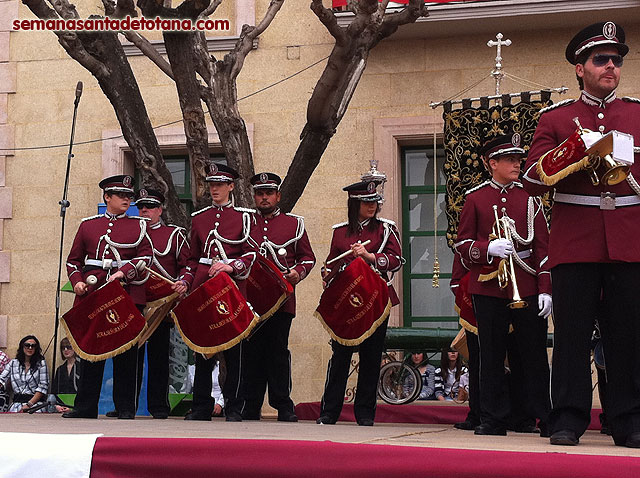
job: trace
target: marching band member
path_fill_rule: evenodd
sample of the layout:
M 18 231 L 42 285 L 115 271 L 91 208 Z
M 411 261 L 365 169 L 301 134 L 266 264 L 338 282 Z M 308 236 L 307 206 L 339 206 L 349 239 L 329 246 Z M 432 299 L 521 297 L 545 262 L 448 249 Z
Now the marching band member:
M 552 311 L 550 275 L 546 267 L 548 230 L 540 201 L 529 196 L 517 181 L 520 171 L 520 163 L 525 151 L 520 146 L 520 135 L 497 137 L 484 145 L 481 152 L 486 166 L 491 172 L 492 179 L 469 191 L 462 211 L 455 248 L 461 258 L 471 264 L 468 288 L 472 295 L 480 348 L 480 400 L 481 424 L 474 429 L 477 435 L 505 435 L 510 408 L 505 381 L 504 365 L 509 327 L 513 326 L 519 352 L 529 365 L 525 382 L 531 415 L 540 419 L 541 432 L 546 435 L 546 423 L 550 407 L 548 390 L 549 370 L 546 349 L 547 317 Z M 510 274 L 509 287 L 502 289 L 496 279 L 509 264 L 505 262 L 498 268 L 498 261 L 507 257 L 515 276 Z M 496 239 L 493 230 L 498 215 L 505 217 L 499 221 L 507 225 L 506 232 L 499 232 Z M 518 290 L 528 307 L 518 296 Z
M 210 278 L 220 273 L 229 274 L 235 281 L 240 291 L 244 296 L 245 288 L 244 280 L 248 275 L 256 255 L 251 249 L 247 240 L 249 236 L 252 210 L 232 206 L 231 194 L 235 186 L 234 181 L 239 175 L 232 167 L 211 163 L 207 167 L 206 181 L 208 182 L 213 204 L 192 214 L 192 223 L 190 239 L 191 253 L 185 272 L 181 277 L 192 291 Z M 244 402 L 241 397 L 242 377 L 241 361 L 243 341 L 224 351 L 227 373 L 223 391 L 225 406 L 226 421 L 242 421 Z M 214 405 L 214 401 L 211 395 L 214 359 L 205 359 L 199 352 L 196 357 L 192 412 L 184 418 L 188 420 L 210 420 Z
M 382 198 L 376 189 L 378 182 L 370 181 L 362 181 L 343 188 L 348 194 L 348 221 L 334 226 L 328 261 L 347 251 L 353 252 L 344 259 L 347 264 L 357 258 L 363 259 L 387 280 L 387 273 L 393 273 L 399 270 L 405 261 L 402 255 L 399 235 L 394 223 L 389 220 L 376 217 Z M 357 423 L 362 426 L 370 426 L 374 424 L 378 378 L 388 319 L 385 319 L 375 332 L 358 345 L 359 361 L 359 368 L 354 410 Z M 329 362 L 324 392 L 321 403 L 321 412 L 317 424 L 335 424 L 340 416 L 343 404 L 351 357 L 357 347 L 345 346 L 332 339 L 331 344 L 333 354 Z M 400 303 L 394 291 L 389 286 L 393 305 Z M 367 240 L 371 241 L 367 246 L 361 244 Z
M 294 404 L 290 397 L 291 385 L 291 355 L 288 349 L 288 341 L 291 324 L 296 312 L 295 292 L 281 306 L 273 315 L 260 325 L 245 343 L 247 373 L 245 377 L 247 406 L 242 418 L 259 419 L 265 392 L 268 386 L 269 404 L 278 411 L 278 421 L 296 422 L 297 418 L 294 412 Z M 315 258 L 307 235 L 302 217 L 283 213 L 277 208 L 281 198 L 280 190 L 281 178 L 273 173 L 260 173 L 251 178 L 257 212 L 254 216 L 255 223 L 252 227 L 249 241 L 258 252 L 276 265 L 282 272 L 289 283 L 294 286 L 307 276 L 315 264 Z
M 143 218 L 127 216 L 126 212 L 134 196 L 133 177 L 126 175 L 107 177 L 99 183 L 106 206 L 106 213 L 83 219 L 77 232 L 67 259 L 66 268 L 78 303 L 88 291 L 87 276 L 94 275 L 98 282 L 90 287 L 98 287 L 108 281 L 125 281 L 124 289 L 141 311 L 146 301 L 144 282 L 146 275 L 140 268 L 151 264 L 153 253 L 151 242 L 147 233 L 148 221 Z M 136 346 L 113 358 L 114 387 L 113 392 L 114 403 L 120 419 L 134 419 L 136 410 Z M 85 361 L 80 378 L 74 409 L 63 414 L 64 418 L 97 418 L 99 399 L 105 360 L 95 362 Z
M 187 282 L 176 280 L 186 265 L 190 252 L 185 229 L 178 226 L 165 224 L 161 217 L 163 211 L 164 195 L 159 191 L 144 188 L 137 192 L 136 203 L 142 217 L 149 219 L 148 232 L 154 248 L 154 256 L 151 269 L 175 283 L 166 292 L 176 291 L 180 295 L 187 291 Z M 148 360 L 147 389 L 147 406 L 149 411 L 154 418 L 163 419 L 167 418 L 170 410 L 168 399 L 169 363 L 169 341 L 172 322 L 164 320 L 147 340 Z M 147 301 L 151 302 L 162 297 L 155 293 L 156 287 L 169 285 L 160 281 L 150 279 L 146 282 L 147 296 Z M 139 368 L 141 369 L 144 359 L 145 346 L 140 347 Z
M 573 65 L 581 90 L 580 99 L 565 101 L 543 110 L 530 150 L 523 180 L 526 189 L 533 195 L 555 190 L 549 250 L 549 265 L 552 275 L 555 315 L 552 385 L 551 443 L 555 445 L 576 445 L 590 422 L 592 383 L 589 361 L 590 341 L 600 299 L 604 301 L 606 312 L 600 319 L 607 369 L 609 393 L 606 406 L 615 445 L 640 448 L 640 367 L 628 368 L 629 363 L 640 364 L 640 310 L 637 305 L 640 286 L 640 244 L 636 239 L 640 234 L 640 188 L 634 177 L 640 176 L 638 148 L 634 148 L 635 161 L 626 180 L 623 175 L 610 182 L 604 175 L 598 182 L 581 168 L 586 156 L 584 148 L 579 155 L 570 154 L 573 144 L 563 142 L 576 132 L 575 117 L 583 128 L 604 134 L 614 130 L 634 136 L 636 146 L 640 137 L 640 100 L 616 97 L 624 57 L 629 50 L 622 27 L 612 22 L 589 25 L 575 35 L 566 48 L 566 58 Z M 567 166 L 559 171 L 558 164 Z

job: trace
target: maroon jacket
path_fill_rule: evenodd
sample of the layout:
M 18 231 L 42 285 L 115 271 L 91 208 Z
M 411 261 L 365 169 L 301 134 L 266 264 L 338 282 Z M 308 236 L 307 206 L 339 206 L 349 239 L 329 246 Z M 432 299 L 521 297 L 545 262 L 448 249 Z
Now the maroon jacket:
M 281 213 L 278 208 L 272 218 L 267 219 L 259 211 L 254 216 L 254 223 L 251 230 L 249 241 L 252 247 L 259 253 L 273 262 L 284 273 L 289 269 L 297 271 L 301 280 L 307 276 L 315 264 L 315 256 L 312 250 L 305 228 L 303 217 Z M 280 310 L 295 315 L 296 309 L 295 293 L 283 304 Z M 285 257 L 279 255 L 278 252 L 283 247 L 287 253 Z
M 251 215 L 254 211 L 249 209 L 233 208 L 230 203 L 225 206 L 210 206 L 192 214 L 192 224 L 190 238 L 191 253 L 184 272 L 180 279 L 185 280 L 192 290 L 209 279 L 208 271 L 213 260 L 223 260 L 233 267 L 233 271 L 230 275 L 235 279 L 239 289 L 244 293 L 244 285 L 242 281 L 246 278 L 255 259 L 255 253 L 251 248 L 247 240 L 250 232 Z
M 533 241 L 528 245 L 523 245 L 514 240 L 515 249 L 523 260 L 536 274 L 531 274 L 514 262 L 518 288 L 521 297 L 546 293 L 551 294 L 551 283 L 547 260 L 548 229 L 540 201 L 532 197 L 523 189 L 522 184 L 515 182 L 503 187 L 491 179 L 469 191 L 461 214 L 455 250 L 470 268 L 469 293 L 511 299 L 511 288 L 499 289 L 497 278 L 482 282 L 478 281 L 480 275 L 489 274 L 497 269 L 500 259 L 488 255 L 489 236 L 495 223 L 493 205 L 498 205 L 498 216 L 502 217 L 502 208 L 506 208 L 506 213 L 515 223 L 516 232 L 525 240 L 529 236 L 528 223 L 533 226 Z
M 173 281 L 177 280 L 178 276 L 183 273 L 190 255 L 190 247 L 186 237 L 186 232 L 184 228 L 173 225 L 166 225 L 161 221 L 156 224 L 148 227 L 148 233 L 153 244 L 154 254 L 152 269 Z
M 348 235 L 348 223 L 342 223 L 334 225 L 333 235 L 327 261 L 351 249 L 351 245 L 359 241 L 371 240 L 371 243 L 365 246 L 368 252 L 373 252 L 376 258 L 375 263 L 371 264 L 382 276 L 387 282 L 389 287 L 393 305 L 399 303 L 397 296 L 390 283 L 389 273 L 394 274 L 406 262 L 402 255 L 399 235 L 394 222 L 383 218 L 378 218 L 376 227 L 373 232 L 368 229 L 369 220 L 363 222 L 359 231 L 354 235 Z M 344 263 L 349 263 L 356 258 L 351 254 L 343 259 Z
M 619 196 L 632 196 L 637 195 L 627 181 L 611 186 L 593 186 L 587 172 L 581 171 L 571 174 L 551 187 L 542 184 L 535 168 L 538 159 L 546 152 L 556 147 L 577 129 L 572 118 L 578 117 L 583 128 L 605 133 L 614 130 L 634 135 L 636 148 L 640 140 L 640 105 L 637 100 L 615 98 L 615 93 L 602 102 L 595 102 L 592 97 L 584 93 L 579 100 L 572 100 L 543 111 L 532 142 L 525 168 L 523 183 L 529 193 L 536 195 L 555 190 L 560 193 L 600 197 L 602 192 L 611 192 Z M 640 236 L 640 205 L 621 206 L 613 210 L 602 210 L 598 207 L 555 202 L 553 206 L 549 247 L 549 267 L 564 263 L 593 262 L 640 262 L 640 241 L 634 240 Z M 640 156 L 636 150 L 634 165 L 630 168 L 633 176 L 640 179 Z
M 153 254 L 153 248 L 147 232 L 148 220 L 143 218 L 123 214 L 116 216 L 107 213 L 83 219 L 77 232 L 67 259 L 66 267 L 68 276 L 73 287 L 79 282 L 86 282 L 86 276 L 95 275 L 99 282 L 94 286 L 89 286 L 89 292 L 105 283 L 109 275 L 118 270 L 124 273 L 126 283 L 124 287 L 135 303 L 142 305 L 146 303 L 146 297 L 144 283 L 147 277 L 147 272 L 138 272 L 135 265 L 142 261 L 147 266 L 151 265 Z M 107 269 L 102 268 L 110 261 L 117 266 Z M 76 301 L 83 298 L 76 295 Z

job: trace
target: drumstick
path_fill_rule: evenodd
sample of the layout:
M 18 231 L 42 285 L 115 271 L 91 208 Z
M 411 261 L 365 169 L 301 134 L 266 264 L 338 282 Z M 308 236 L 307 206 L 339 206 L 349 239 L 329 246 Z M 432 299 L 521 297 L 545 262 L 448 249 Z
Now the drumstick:
M 143 270 L 145 270 L 155 277 L 166 282 L 171 285 L 174 285 L 175 283 L 157 272 L 145 266 L 144 266 Z
M 347 256 L 353 252 L 351 249 L 347 251 L 326 262 L 325 265 L 328 265 L 343 258 Z M 372 240 L 367 240 L 363 242 L 362 241 L 361 245 L 365 246 L 369 244 Z
M 287 264 L 287 252 L 285 248 L 279 248 L 277 252 L 279 256 L 280 256 L 284 259 L 286 268 L 286 272 L 288 275 L 291 271 L 288 265 Z

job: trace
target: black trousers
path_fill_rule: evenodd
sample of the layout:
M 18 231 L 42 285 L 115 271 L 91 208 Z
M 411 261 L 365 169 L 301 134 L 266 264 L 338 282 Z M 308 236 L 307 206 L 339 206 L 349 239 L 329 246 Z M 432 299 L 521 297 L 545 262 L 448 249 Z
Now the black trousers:
M 136 346 L 120 354 L 113 358 L 113 398 L 116 410 L 134 413 L 136 412 L 137 348 Z M 74 408 L 79 412 L 88 416 L 98 416 L 98 406 L 103 376 L 105 361 L 92 362 L 84 361 L 82 366 Z
M 138 349 L 137 366 L 138 370 L 137 379 L 137 399 L 136 404 L 138 403 L 142 382 L 145 353 L 146 350 L 148 367 L 147 374 L 147 410 L 153 415 L 160 413 L 169 413 L 170 409 L 168 398 L 169 372 L 169 341 L 172 322 L 164 321 L 158 327 L 144 345 Z
M 470 331 L 465 330 L 467 345 L 469 353 L 468 367 L 469 379 L 469 411 L 466 420 L 477 425 L 481 423 L 480 400 L 480 360 L 478 336 Z
M 550 418 L 551 431 L 574 430 L 580 437 L 589 425 L 592 394 L 592 383 L 590 363 L 590 345 L 595 319 L 599 320 L 607 371 L 607 393 L 604 406 L 616 444 L 623 444 L 629 434 L 640 430 L 640 263 L 578 263 L 558 265 L 552 269 L 555 329 L 551 387 L 553 408 Z M 605 310 L 598 318 L 598 310 Z
M 547 421 L 550 409 L 549 386 L 549 368 L 546 349 L 547 319 L 538 316 L 537 296 L 523 298 L 529 303 L 528 307 L 521 309 L 511 309 L 507 306 L 510 300 L 480 295 L 473 295 L 474 309 L 478 325 L 480 352 L 480 385 L 481 421 L 496 427 L 507 427 L 511 410 L 510 401 L 504 368 L 510 324 L 514 326 L 513 336 L 520 359 L 528 365 L 523 381 L 526 394 L 525 410 L 527 415 L 539 418 L 543 422 Z
M 262 324 L 258 328 L 245 342 L 245 365 L 244 386 L 246 402 L 246 413 L 255 416 L 259 416 L 267 387 L 269 405 L 280 412 L 294 412 L 294 404 L 290 397 L 291 387 L 291 356 L 288 346 L 289 333 L 294 315 L 286 312 L 278 311 Z
M 223 352 L 226 366 L 226 378 L 222 388 L 225 404 L 225 412 L 226 416 L 242 414 L 245 408 L 244 399 L 242 395 L 243 380 L 244 340 L 233 347 Z M 212 372 L 215 365 L 215 358 L 206 359 L 199 353 L 195 353 L 195 373 L 193 391 L 193 412 L 200 414 L 212 414 L 215 402 L 211 395 L 212 389 Z
M 324 392 L 321 403 L 321 415 L 326 415 L 336 420 L 339 418 L 343 405 L 351 358 L 354 351 L 358 350 L 359 356 L 359 367 L 355 400 L 354 405 L 355 420 L 370 419 L 375 419 L 376 399 L 382 354 L 388 321 L 387 319 L 374 333 L 357 347 L 350 347 L 344 346 L 335 341 L 331 342 L 333 354 L 329 362 Z

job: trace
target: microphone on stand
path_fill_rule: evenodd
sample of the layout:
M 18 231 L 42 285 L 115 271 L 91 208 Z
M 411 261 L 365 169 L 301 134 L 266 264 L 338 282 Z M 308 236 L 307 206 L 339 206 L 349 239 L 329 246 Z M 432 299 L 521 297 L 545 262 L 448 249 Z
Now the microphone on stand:
M 82 94 L 83 89 L 83 85 L 82 81 L 78 81 L 75 92 L 75 98 L 74 105 L 77 106 L 80 100 L 80 98 Z

